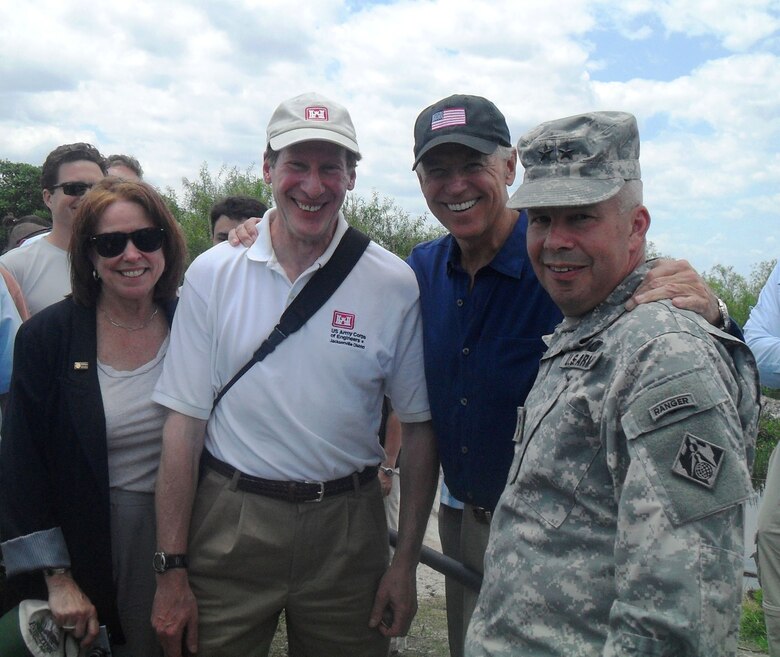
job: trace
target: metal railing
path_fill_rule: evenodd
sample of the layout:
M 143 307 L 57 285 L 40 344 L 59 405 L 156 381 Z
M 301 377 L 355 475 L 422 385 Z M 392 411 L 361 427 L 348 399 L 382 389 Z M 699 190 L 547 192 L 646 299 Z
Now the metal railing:
M 458 561 L 424 545 L 421 552 L 420 562 L 429 567 L 443 574 L 447 577 L 455 579 L 459 583 L 468 587 L 477 592 L 481 589 L 482 575 Z M 389 542 L 392 547 L 396 547 L 397 541 L 397 531 L 389 529 Z
M 481 589 L 482 575 L 458 561 L 426 546 L 422 546 L 420 562 L 465 586 L 477 592 Z M 397 543 L 397 531 L 389 529 L 389 539 L 390 545 L 395 548 Z M 757 572 L 745 569 L 743 573 L 743 577 L 757 579 Z

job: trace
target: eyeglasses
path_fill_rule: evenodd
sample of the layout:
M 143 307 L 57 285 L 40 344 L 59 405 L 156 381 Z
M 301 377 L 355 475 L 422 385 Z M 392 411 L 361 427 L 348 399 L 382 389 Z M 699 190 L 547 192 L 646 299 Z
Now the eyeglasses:
M 156 251 L 162 247 L 165 229 L 157 227 L 150 227 L 128 233 L 124 232 L 114 232 L 95 235 L 89 238 L 98 254 L 102 257 L 109 258 L 118 256 L 125 250 L 128 240 L 132 241 L 136 248 L 142 252 L 149 253 Z
M 60 187 L 67 196 L 82 197 L 93 185 L 92 183 L 80 182 L 67 182 L 55 185 L 50 188 L 53 191 Z

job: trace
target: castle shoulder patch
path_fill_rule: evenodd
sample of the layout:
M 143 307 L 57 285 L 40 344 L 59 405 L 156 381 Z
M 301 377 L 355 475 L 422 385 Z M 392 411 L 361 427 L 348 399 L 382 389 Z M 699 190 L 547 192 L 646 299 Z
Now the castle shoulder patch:
M 725 450 L 718 446 L 694 435 L 686 432 L 672 467 L 674 473 L 709 489 L 713 489 L 722 464 Z

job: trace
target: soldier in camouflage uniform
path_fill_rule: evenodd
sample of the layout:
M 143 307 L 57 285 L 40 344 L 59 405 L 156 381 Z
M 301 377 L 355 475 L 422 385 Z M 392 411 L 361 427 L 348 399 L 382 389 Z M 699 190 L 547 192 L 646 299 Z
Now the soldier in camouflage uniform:
M 645 304 L 628 313 L 624 307 L 648 269 L 643 252 L 650 217 L 641 200 L 638 132 L 633 115 L 604 111 L 545 123 L 522 138 L 517 147 L 526 171 L 524 181 L 508 205 L 529 210 L 528 251 L 538 278 L 566 316 L 548 342 L 536 382 L 518 416 L 515 459 L 493 519 L 481 595 L 467 635 L 467 656 L 615 656 L 638 655 L 719 657 L 736 653 L 743 564 L 743 502 L 752 495 L 750 476 L 758 417 L 758 385 L 754 359 L 743 343 L 666 301 Z

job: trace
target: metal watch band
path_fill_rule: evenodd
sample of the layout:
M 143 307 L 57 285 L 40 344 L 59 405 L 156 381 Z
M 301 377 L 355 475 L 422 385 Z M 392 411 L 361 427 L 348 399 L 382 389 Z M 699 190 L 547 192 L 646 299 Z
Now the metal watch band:
M 379 466 L 379 468 L 386 476 L 391 477 L 395 475 L 395 470 L 392 468 L 388 466 Z
M 725 331 L 729 331 L 731 322 L 727 306 L 723 300 L 717 297 L 717 303 L 720 316 L 720 328 Z

